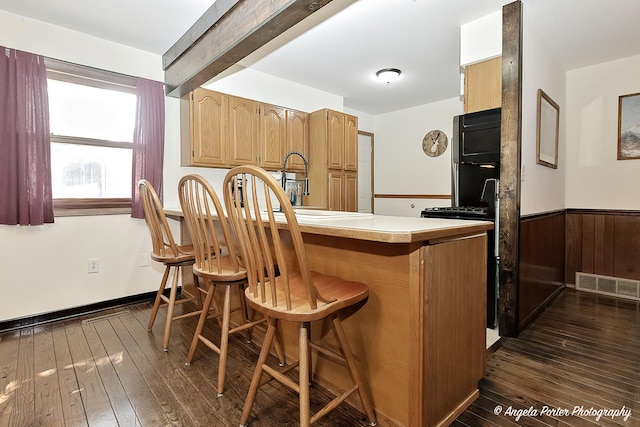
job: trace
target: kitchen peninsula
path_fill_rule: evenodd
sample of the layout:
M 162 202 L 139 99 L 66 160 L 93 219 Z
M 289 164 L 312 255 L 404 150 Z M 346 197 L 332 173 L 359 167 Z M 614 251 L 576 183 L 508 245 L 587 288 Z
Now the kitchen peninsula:
M 366 283 L 371 291 L 367 303 L 343 323 L 365 382 L 369 386 L 380 425 L 421 426 L 447 425 L 478 396 L 478 381 L 483 377 L 485 356 L 486 232 L 494 226 L 490 222 L 384 216 L 358 213 L 302 210 L 297 214 L 311 268 L 316 271 Z M 333 361 L 318 356 L 314 362 L 314 380 L 328 388 L 345 388 L 343 368 L 335 366 Z M 290 330 L 282 324 L 286 355 L 297 356 L 295 328 Z M 312 329 L 314 339 L 329 328 L 317 324 Z M 181 218 L 180 210 L 168 210 L 167 214 L 175 218 Z M 288 232 L 284 223 L 280 234 L 286 239 Z M 188 236 L 183 226 L 183 236 Z

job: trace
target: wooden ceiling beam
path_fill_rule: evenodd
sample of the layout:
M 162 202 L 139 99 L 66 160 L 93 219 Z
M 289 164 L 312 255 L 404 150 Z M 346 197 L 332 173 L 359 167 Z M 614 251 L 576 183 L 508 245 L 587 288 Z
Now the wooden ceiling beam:
M 217 0 L 178 42 L 163 55 L 166 93 L 170 96 L 179 97 L 200 86 L 283 33 L 333 0 Z

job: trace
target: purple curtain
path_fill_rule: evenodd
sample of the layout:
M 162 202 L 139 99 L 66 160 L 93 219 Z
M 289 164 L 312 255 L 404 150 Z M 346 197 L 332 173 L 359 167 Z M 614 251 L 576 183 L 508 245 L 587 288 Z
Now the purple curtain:
M 43 57 L 29 53 L 0 47 L 0 224 L 40 225 L 54 222 L 50 164 L 50 138 L 49 113 L 46 70 Z
M 163 83 L 140 78 L 137 82 L 137 108 L 133 144 L 132 187 L 132 207 L 131 216 L 135 218 L 145 218 L 139 195 L 137 183 L 141 179 L 147 179 L 153 186 L 157 193 L 161 193 L 163 166 L 165 119 L 165 100 Z

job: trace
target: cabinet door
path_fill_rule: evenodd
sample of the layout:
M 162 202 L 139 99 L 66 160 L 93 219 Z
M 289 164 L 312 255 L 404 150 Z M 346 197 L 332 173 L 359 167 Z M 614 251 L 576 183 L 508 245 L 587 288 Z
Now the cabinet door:
M 342 169 L 343 165 L 345 128 L 344 114 L 336 111 L 328 110 L 327 115 L 327 131 L 328 167 L 334 169 Z
M 465 67 L 464 96 L 464 109 L 465 113 L 480 111 L 488 109 L 496 108 L 501 106 L 502 74 L 502 64 L 501 57 L 491 59 L 470 65 Z
M 190 105 L 191 139 L 191 159 L 193 165 L 202 166 L 225 166 L 227 162 L 226 150 L 227 134 L 227 116 L 228 96 L 203 89 L 197 89 L 192 92 Z
M 349 172 L 345 174 L 345 182 L 344 207 L 346 211 L 353 212 L 358 212 L 358 179 L 357 172 Z
M 344 187 L 344 173 L 341 171 L 329 171 L 328 178 L 328 210 L 343 211 Z
M 358 166 L 358 118 L 350 115 L 345 115 L 344 155 L 345 155 L 344 162 L 344 170 L 356 171 Z
M 236 165 L 255 164 L 257 159 L 257 155 L 255 151 L 257 136 L 256 103 L 251 100 L 230 96 L 229 99 L 229 141 L 231 150 L 230 155 L 230 165 Z
M 285 150 L 285 154 L 292 151 L 299 151 L 309 162 L 308 147 L 308 128 L 307 124 L 308 120 L 308 115 L 307 113 L 294 110 L 287 110 L 286 146 Z M 305 171 L 304 163 L 299 156 L 291 156 L 287 165 L 287 169 L 292 171 L 303 172 Z
M 260 104 L 260 110 L 259 153 L 258 164 L 267 169 L 274 170 L 278 170 L 282 168 L 282 164 L 285 153 L 286 135 L 286 113 L 285 108 L 266 104 Z

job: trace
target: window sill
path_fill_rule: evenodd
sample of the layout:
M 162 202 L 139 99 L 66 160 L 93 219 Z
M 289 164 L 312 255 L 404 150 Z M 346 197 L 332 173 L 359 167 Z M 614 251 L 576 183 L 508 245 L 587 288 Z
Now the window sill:
M 110 215 L 131 214 L 131 199 L 125 198 L 123 199 L 54 199 L 54 217 L 81 216 Z
M 81 209 L 63 208 L 54 208 L 54 217 L 86 216 L 109 215 L 114 215 L 131 214 L 131 208 L 85 208 Z

